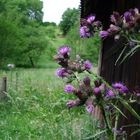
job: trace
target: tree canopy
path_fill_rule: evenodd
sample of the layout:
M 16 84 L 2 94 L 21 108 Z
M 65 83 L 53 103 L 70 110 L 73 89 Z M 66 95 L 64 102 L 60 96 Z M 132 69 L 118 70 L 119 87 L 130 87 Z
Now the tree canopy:
M 64 36 L 65 35 L 66 35 L 74 24 L 75 24 L 76 21 L 79 20 L 79 10 L 74 8 L 72 9 L 68 8 L 63 14 L 62 16 L 62 20 L 61 20 L 59 25 L 61 30 Z
M 42 21 L 43 14 L 42 11 L 43 3 L 39 0 L 13 0 L 9 1 L 5 0 L 1 0 L 0 3 L 0 61 L 0 67 L 4 67 L 2 66 L 8 63 L 14 63 L 17 65 L 29 65 L 34 66 L 36 62 L 40 55 L 48 45 L 48 41 L 45 36 L 45 26 L 43 26 Z

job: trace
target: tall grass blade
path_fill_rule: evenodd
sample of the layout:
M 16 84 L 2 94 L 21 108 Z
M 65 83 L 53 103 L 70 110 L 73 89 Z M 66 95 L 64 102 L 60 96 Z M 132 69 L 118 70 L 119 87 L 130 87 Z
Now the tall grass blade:
M 132 54 L 133 56 L 134 52 L 136 52 L 139 47 L 140 49 L 140 45 L 137 45 L 137 46 L 130 50 L 124 57 L 120 63 L 121 64 Z
M 120 114 L 126 118 L 127 118 L 125 114 L 116 106 L 112 104 L 111 104 Z
M 102 130 L 104 131 L 101 131 L 97 133 L 94 135 L 90 136 L 86 138 L 81 139 L 83 140 L 90 140 L 99 136 L 104 133 L 106 133 L 107 130 Z
M 125 108 L 136 118 L 140 121 L 140 117 L 138 113 L 129 105 L 127 101 L 126 101 L 121 98 L 119 98 L 121 103 L 122 103 L 122 106 L 123 104 Z
M 121 52 L 115 63 L 116 66 L 118 62 L 121 58 L 123 54 L 127 47 L 126 45 Z

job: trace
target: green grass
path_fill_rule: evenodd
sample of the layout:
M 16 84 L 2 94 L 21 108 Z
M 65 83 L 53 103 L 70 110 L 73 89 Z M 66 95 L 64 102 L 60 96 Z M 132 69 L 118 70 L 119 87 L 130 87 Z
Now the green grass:
M 45 37 L 48 39 L 50 44 L 48 46 L 47 45 L 45 50 L 40 57 L 40 59 L 38 61 L 37 66 L 40 67 L 50 68 L 54 68 L 56 67 L 56 63 L 52 62 L 54 61 L 53 58 L 53 57 L 56 53 L 57 48 L 58 48 L 63 45 L 65 45 L 66 39 L 66 38 L 61 35 L 61 32 L 59 28 L 58 27 L 54 30 L 56 30 L 55 33 L 55 38 L 51 38 L 47 36 Z
M 95 123 L 89 115 L 85 113 L 84 107 L 79 107 L 71 109 L 73 110 L 68 110 L 65 105 L 68 99 L 72 99 L 73 97 L 72 95 L 68 95 L 63 92 L 63 81 L 54 76 L 55 69 L 18 69 L 11 72 L 9 71 L 0 71 L 0 77 L 4 76 L 8 76 L 8 92 L 7 90 L 8 99 L 0 101 L 0 140 L 80 140 L 93 134 L 97 132 Z

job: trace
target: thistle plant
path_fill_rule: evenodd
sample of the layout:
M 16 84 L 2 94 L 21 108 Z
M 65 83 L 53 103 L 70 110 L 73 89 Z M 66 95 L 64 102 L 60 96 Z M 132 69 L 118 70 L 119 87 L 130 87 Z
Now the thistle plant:
M 56 71 L 55 73 L 58 77 L 63 79 L 65 81 L 64 92 L 67 94 L 71 94 L 75 96 L 75 100 L 71 100 L 71 98 L 66 104 L 69 110 L 70 109 L 74 107 L 83 106 L 84 106 L 86 111 L 92 116 L 96 116 L 95 111 L 95 107 L 98 107 L 101 111 L 101 115 L 102 113 L 104 127 L 100 129 L 105 131 L 103 132 L 107 134 L 107 139 L 112 140 L 116 140 L 117 136 L 124 136 L 127 134 L 124 131 L 118 128 L 118 119 L 120 115 L 122 115 L 127 118 L 120 108 L 120 105 L 125 107 L 133 116 L 139 120 L 140 120 L 140 116 L 138 114 L 130 105 L 132 99 L 136 99 L 136 95 L 140 93 L 137 93 L 132 95 L 127 87 L 127 86 L 120 82 L 115 82 L 110 85 L 110 84 L 106 82 L 103 78 L 98 75 L 93 73 L 92 68 L 93 68 L 92 64 L 89 60 L 85 60 L 85 62 L 78 54 L 75 59 L 71 59 L 70 55 L 71 49 L 67 46 L 61 46 L 58 50 L 56 56 L 55 54 L 54 59 L 60 66 Z M 112 123 L 113 120 L 115 120 L 115 124 Z
M 140 50 L 140 14 L 138 9 L 136 8 L 126 11 L 125 13 L 121 15 L 117 12 L 113 12 L 113 13 L 110 17 L 110 21 L 111 23 L 108 29 L 107 30 L 103 30 L 103 27 L 101 22 L 100 21 L 96 21 L 95 18 L 97 16 L 93 15 L 89 16 L 85 19 L 81 19 L 80 34 L 80 35 L 82 38 L 86 38 L 94 36 L 95 32 L 98 31 L 99 33 L 100 38 L 104 40 L 104 39 L 109 38 L 113 38 L 115 42 L 122 40 L 123 40 L 123 48 L 120 49 L 122 50 L 121 52 L 117 60 L 116 59 L 116 64 L 118 63 L 120 64 L 130 57 L 134 55 L 136 52 Z

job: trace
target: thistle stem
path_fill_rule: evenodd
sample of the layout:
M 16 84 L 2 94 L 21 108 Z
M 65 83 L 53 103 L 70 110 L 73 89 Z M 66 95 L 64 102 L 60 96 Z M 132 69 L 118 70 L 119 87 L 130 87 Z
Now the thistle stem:
M 117 130 L 118 125 L 119 113 L 118 111 L 115 118 L 115 130 Z M 116 132 L 114 132 L 114 140 L 116 140 L 117 136 Z
M 106 126 L 107 130 L 107 133 L 109 140 L 113 140 L 113 135 L 111 125 L 109 121 L 108 115 L 107 115 L 105 111 L 102 103 L 101 102 L 100 107 L 101 108 L 103 115 Z

